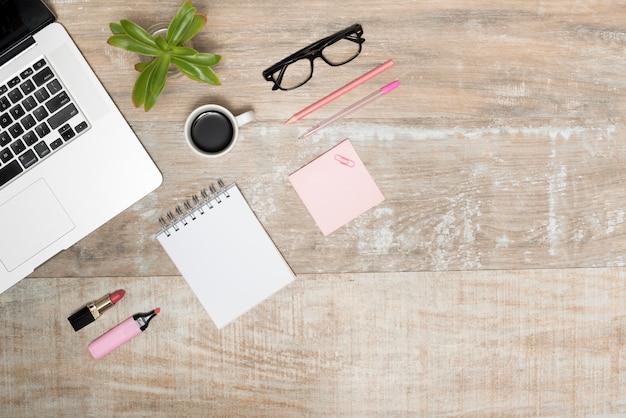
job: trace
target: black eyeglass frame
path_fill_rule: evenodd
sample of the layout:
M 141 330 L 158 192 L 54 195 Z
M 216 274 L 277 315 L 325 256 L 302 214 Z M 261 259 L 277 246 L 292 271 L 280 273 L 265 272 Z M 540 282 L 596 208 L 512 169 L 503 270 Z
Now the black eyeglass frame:
M 355 24 L 351 26 L 313 43 L 306 47 L 294 53 L 263 71 L 263 77 L 268 81 L 273 82 L 272 90 L 281 90 L 286 91 L 295 89 L 305 84 L 312 78 L 313 72 L 313 63 L 316 58 L 322 58 L 328 65 L 335 66 L 343 65 L 355 59 L 360 53 L 362 49 L 362 45 L 365 40 L 362 36 L 363 30 L 360 24 Z M 323 54 L 323 49 L 341 40 L 346 39 L 358 43 L 358 51 L 352 58 L 340 63 L 335 63 L 329 62 Z M 311 70 L 309 76 L 301 83 L 292 87 L 285 88 L 280 86 L 281 80 L 288 66 L 293 63 L 303 59 L 309 59 Z M 278 72 L 278 76 L 276 80 L 273 75 Z

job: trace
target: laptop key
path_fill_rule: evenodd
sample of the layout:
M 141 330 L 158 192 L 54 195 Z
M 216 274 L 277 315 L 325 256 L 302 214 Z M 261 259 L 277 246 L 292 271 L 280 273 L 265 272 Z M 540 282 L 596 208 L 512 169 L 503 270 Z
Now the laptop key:
M 38 161 L 38 159 L 35 153 L 32 149 L 29 149 L 29 150 L 25 152 L 21 155 L 20 154 L 19 159 L 23 167 L 26 169 L 32 166 L 32 165 Z
M 25 79 L 31 76 L 34 72 L 32 68 L 28 68 L 19 74 L 22 79 Z
M 0 152 L 0 161 L 2 161 L 4 163 L 8 162 L 12 157 L 13 159 L 13 154 L 9 148 L 6 148 L 1 151 Z
M 47 117 L 49 114 L 45 109 L 43 106 L 41 106 L 36 109 L 35 109 L 33 113 L 35 117 L 38 121 L 40 121 Z
M 1 160 L 4 164 L 5 163 L 13 158 L 13 154 L 9 148 L 6 148 L 1 151 L 0 152 L 0 162 Z
M 10 103 L 8 99 L 5 97 L 1 97 L 0 100 L 0 111 L 2 111 L 6 110 L 10 107 Z
M 11 102 L 15 104 L 16 103 L 22 99 L 24 97 L 20 90 L 18 88 L 11 90 L 8 94 L 9 99 L 10 97 Z
M 42 158 L 49 154 L 51 152 L 48 146 L 47 145 L 44 141 L 40 141 L 33 147 L 34 149 L 37 153 L 40 158 Z
M 28 130 L 34 127 L 36 123 L 35 120 L 32 115 L 29 114 L 25 116 L 19 121 L 21 122 L 23 127 Z
M 16 138 L 22 134 L 23 134 L 24 131 L 22 127 L 19 123 L 15 123 L 17 124 L 12 125 L 8 130 L 13 138 Z
M 74 104 L 69 104 L 58 112 L 52 116 L 48 119 L 48 123 L 53 130 L 57 128 L 66 122 L 74 116 L 78 114 L 78 111 Z
M 12 152 L 11 152 L 9 148 L 3 149 L 5 150 L 0 151 L 0 161 L 4 162 L 5 163 L 11 160 L 14 156 Z
M 55 79 L 54 79 L 48 83 L 46 87 L 47 87 L 51 94 L 55 94 L 62 90 L 62 87 L 59 81 Z
M 29 96 L 21 102 L 22 105 L 26 111 L 30 111 L 37 106 L 37 101 L 31 96 Z
M 22 138 L 22 139 L 28 147 L 34 144 L 39 140 L 33 131 L 28 131 Z
M 70 126 L 69 124 L 66 124 L 59 129 L 59 133 L 65 141 L 68 141 L 75 136 L 75 132 L 74 131 Z
M 40 71 L 35 74 L 32 78 L 35 83 L 39 86 L 40 86 L 54 78 L 54 76 L 52 72 L 49 67 L 45 67 Z
M 9 88 L 14 87 L 19 84 L 20 80 L 20 78 L 19 77 L 15 77 L 12 79 L 7 83 Z
M 70 102 L 70 100 L 68 96 L 65 92 L 61 92 L 56 96 L 46 102 L 45 104 L 47 108 L 50 113 L 54 113 L 55 112 L 63 106 Z
M 14 153 L 15 155 L 19 155 L 21 153 L 25 150 L 26 150 L 26 147 L 22 141 L 23 140 L 18 139 L 12 143 L 10 147 Z
M 37 71 L 44 67 L 46 64 L 45 59 L 42 58 L 33 65 L 33 68 Z
M 25 114 L 25 112 L 21 105 L 19 105 L 19 104 L 10 109 L 10 114 L 14 117 L 12 118 L 17 119 L 21 117 Z
M 42 138 L 46 136 L 47 134 L 51 132 L 50 128 L 48 126 L 45 122 L 43 122 L 35 128 L 35 130 L 40 138 Z
M 12 121 L 13 121 L 8 112 L 1 115 L 0 116 L 0 127 L 5 128 L 10 125 Z
M 82 121 L 82 122 L 77 125 L 76 125 L 74 129 L 75 129 L 76 133 L 79 133 L 85 130 L 88 126 L 86 122 L 84 121 Z
M 2 168 L 0 168 L 0 187 L 7 183 L 21 173 L 23 170 L 17 160 L 14 160 Z
M 26 80 L 25 82 L 20 85 L 20 88 L 25 95 L 27 95 L 31 93 L 35 88 L 34 84 L 30 80 Z
M 45 87 L 40 88 L 42 89 L 37 90 L 34 94 L 35 97 L 39 103 L 41 103 L 48 99 L 50 96 Z
M 58 138 L 50 144 L 50 147 L 54 150 L 63 145 L 63 140 L 60 138 Z
M 8 132 L 4 131 L 0 133 L 0 147 L 3 147 L 8 145 L 12 140 Z

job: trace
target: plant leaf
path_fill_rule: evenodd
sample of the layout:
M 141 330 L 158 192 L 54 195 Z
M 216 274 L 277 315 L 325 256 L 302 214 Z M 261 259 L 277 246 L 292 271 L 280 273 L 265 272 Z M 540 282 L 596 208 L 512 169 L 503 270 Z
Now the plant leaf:
M 177 46 L 170 46 L 172 54 L 174 55 L 181 56 L 186 56 L 198 54 L 198 51 L 194 49 L 189 47 Z
M 144 105 L 145 111 L 149 111 L 156 103 L 163 91 L 166 83 L 167 74 L 171 61 L 171 57 L 169 54 L 165 54 L 156 59 L 157 63 L 155 68 L 153 71 L 148 83 L 148 87 Z
M 183 17 L 187 13 L 193 8 L 191 1 L 187 0 L 181 5 L 176 14 L 169 24 L 166 39 L 167 42 L 173 45 L 171 41 L 172 34 L 177 31 Z
M 196 35 L 206 24 L 207 20 L 206 16 L 199 14 L 195 14 L 192 20 L 181 37 L 179 44 L 183 44 L 188 41 Z
M 110 37 L 107 42 L 111 45 L 117 47 L 124 49 L 128 51 L 133 52 L 144 55 L 151 56 L 160 56 L 163 52 L 156 47 L 156 42 L 154 46 L 148 45 L 137 41 L 128 35 L 126 34 L 118 34 Z
M 111 22 L 109 25 L 111 31 L 114 35 L 119 34 L 123 34 L 125 33 L 122 27 L 119 23 Z
M 208 53 L 197 53 L 193 55 L 189 55 L 177 56 L 179 59 L 187 62 L 194 65 L 211 67 L 216 65 L 220 62 L 222 57 L 219 55 Z
M 136 107 L 144 106 L 146 112 L 150 110 L 155 104 L 162 92 L 166 82 L 167 73 L 170 63 L 170 57 L 167 53 L 148 63 L 138 77 L 134 86 L 132 96 L 133 102 Z
M 146 45 L 155 47 L 157 46 L 154 37 L 148 33 L 145 29 L 133 22 L 128 20 L 121 20 L 120 25 L 127 35 L 136 41 L 142 43 Z
M 185 14 L 187 13 L 194 8 L 190 0 L 186 0 L 177 11 L 176 15 L 174 16 L 173 20 L 175 20 L 181 17 Z M 195 14 L 195 9 L 194 12 Z
M 145 68 L 153 61 L 146 61 L 142 62 L 136 63 L 134 67 L 136 71 L 141 72 L 145 70 Z
M 171 50 L 170 46 L 167 43 L 164 39 L 159 36 L 155 38 L 155 41 L 158 48 L 165 52 Z
M 213 85 L 220 85 L 221 83 L 217 76 L 210 67 L 206 66 L 197 65 L 180 57 L 173 56 L 171 60 L 172 64 L 174 64 L 178 70 L 191 79 Z
M 166 41 L 171 45 L 180 45 L 182 37 L 186 33 L 189 26 L 190 26 L 194 19 L 196 8 L 192 6 L 190 1 L 186 1 L 181 7 L 170 23 L 166 37 Z
M 137 107 L 142 106 L 145 102 L 147 94 L 148 89 L 148 85 L 153 72 L 157 65 L 157 59 L 149 62 L 141 72 L 137 78 L 133 88 L 132 94 L 132 98 L 133 104 Z

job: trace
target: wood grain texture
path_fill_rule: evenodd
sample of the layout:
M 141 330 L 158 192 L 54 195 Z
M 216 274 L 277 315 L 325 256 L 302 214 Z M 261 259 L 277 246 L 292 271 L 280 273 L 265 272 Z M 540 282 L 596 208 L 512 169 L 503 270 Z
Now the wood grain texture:
M 0 400 L 8 416 L 168 416 L 580 416 L 623 413 L 626 409 L 626 384 L 624 378 L 626 295 L 623 268 L 601 269 L 494 271 L 481 272 L 379 273 L 300 275 L 297 281 L 221 331 L 217 331 L 181 277 L 152 277 L 25 279 L 1 297 Z M 149 310 L 159 305 L 163 311 L 143 334 L 101 361 L 92 360 L 85 346 L 105 330 L 138 311 Z M 128 294 L 116 308 L 76 334 L 63 315 L 78 306 L 79 302 L 123 286 Z
M 223 86 L 203 86 L 183 78 L 170 79 L 158 106 L 148 113 L 131 105 L 135 55 L 107 46 L 108 23 L 126 18 L 147 26 L 170 19 L 180 3 L 168 0 L 49 0 L 49 4 L 66 27 L 164 175 L 163 186 L 66 251 L 58 255 L 0 297 L 0 416 L 495 416 L 581 416 L 626 414 L 626 363 L 624 359 L 626 231 L 626 126 L 624 122 L 626 78 L 626 3 L 619 1 L 395 1 L 194 1 L 209 23 L 193 45 L 225 57 L 216 69 Z M 299 278 L 293 284 L 218 333 L 155 238 L 159 216 L 220 177 L 236 183 Z M 323 237 L 290 185 L 286 176 L 348 136 L 387 200 L 329 236 Z M 263 69 L 305 45 L 356 22 L 362 23 L 366 40 L 361 56 L 343 67 L 331 67 L 317 60 L 313 80 L 293 92 L 274 92 L 261 75 Z M 240 143 L 225 157 L 209 161 L 194 155 L 183 142 L 182 126 L 189 111 L 204 103 L 221 103 L 237 113 L 253 109 L 258 119 L 241 129 Z M 92 361 L 85 347 L 91 340 L 131 314 L 158 306 L 164 310 L 147 332 L 102 361 Z M 282 125 L 295 112 L 390 58 L 397 64 L 389 71 L 298 123 Z M 399 89 L 306 140 L 295 139 L 310 126 L 397 77 L 403 83 Z M 75 334 L 65 319 L 83 304 L 121 287 L 128 292 L 122 304 L 95 323 Z

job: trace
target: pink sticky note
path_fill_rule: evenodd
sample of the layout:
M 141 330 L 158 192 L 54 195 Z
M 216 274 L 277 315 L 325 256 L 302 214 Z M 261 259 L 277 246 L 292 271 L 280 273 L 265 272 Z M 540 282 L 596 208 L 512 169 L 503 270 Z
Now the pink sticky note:
M 336 146 L 289 176 L 289 180 L 323 234 L 327 235 L 383 201 L 384 197 L 359 157 L 350 140 L 346 139 Z

